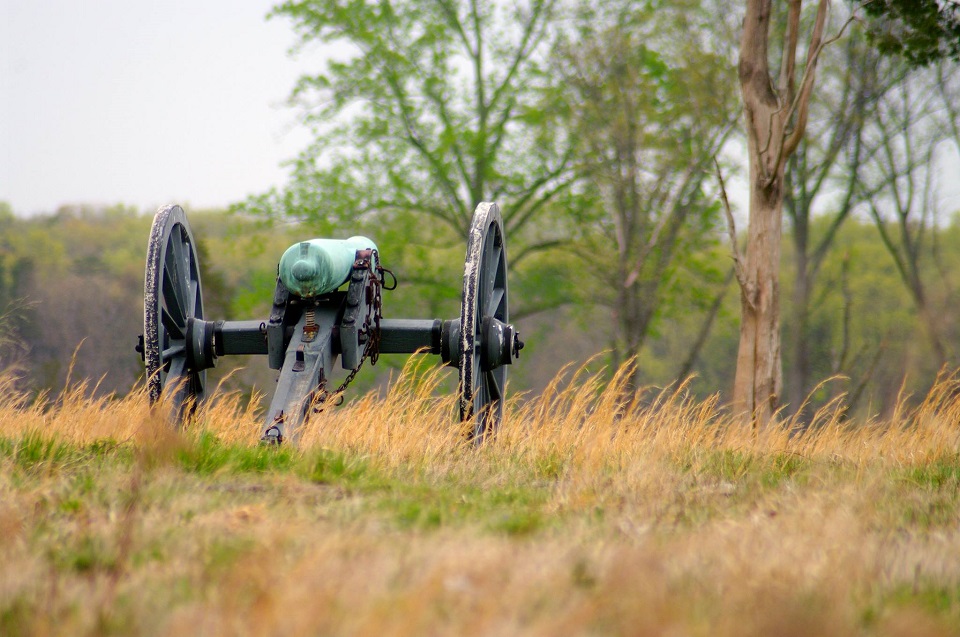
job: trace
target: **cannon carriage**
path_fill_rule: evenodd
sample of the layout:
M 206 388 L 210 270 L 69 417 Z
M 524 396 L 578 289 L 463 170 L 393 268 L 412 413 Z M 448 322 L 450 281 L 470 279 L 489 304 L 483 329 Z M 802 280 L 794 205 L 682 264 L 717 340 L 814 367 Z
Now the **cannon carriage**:
M 480 203 L 473 215 L 465 257 L 460 317 L 445 319 L 390 318 L 383 313 L 383 291 L 396 288 L 396 278 L 381 264 L 379 248 L 369 238 L 358 236 L 343 240 L 317 239 L 294 243 L 281 258 L 269 317 L 250 320 L 219 320 L 205 315 L 199 265 L 194 237 L 182 207 L 173 204 L 157 211 L 149 238 L 145 271 L 144 330 L 136 347 L 145 364 L 150 402 L 169 400 L 178 423 L 190 415 L 206 392 L 206 371 L 216 365 L 219 358 L 231 355 L 263 355 L 279 376 L 259 437 L 265 443 L 296 442 L 299 427 L 346 387 L 368 359 L 374 365 L 381 354 L 425 353 L 439 356 L 442 364 L 459 369 L 459 419 L 472 422 L 469 437 L 477 442 L 492 434 L 501 423 L 508 367 L 518 356 L 524 344 L 509 319 L 506 243 L 501 214 L 495 203 Z M 338 360 L 348 375 L 336 390 L 327 386 Z

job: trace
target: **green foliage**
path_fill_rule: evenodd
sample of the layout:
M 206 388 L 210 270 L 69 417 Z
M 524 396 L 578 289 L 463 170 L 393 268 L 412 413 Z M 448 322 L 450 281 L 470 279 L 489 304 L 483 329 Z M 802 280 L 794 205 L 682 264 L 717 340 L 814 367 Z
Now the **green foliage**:
M 726 141 L 736 108 L 733 77 L 721 42 L 714 39 L 709 8 L 689 2 L 661 6 L 655 3 L 611 2 L 598 7 L 593 3 L 578 3 L 572 31 L 558 46 L 557 72 L 563 80 L 555 89 L 561 106 L 558 122 L 575 138 L 581 200 L 569 208 L 562 222 L 574 241 L 579 266 L 599 282 L 583 300 L 613 310 L 614 363 L 637 355 L 663 322 L 702 307 L 715 296 L 724 276 L 714 262 L 698 259 L 715 243 L 720 207 L 709 189 L 714 159 Z M 677 34 L 696 28 L 704 39 L 720 47 L 690 46 L 689 40 Z
M 142 373 L 142 365 L 132 348 L 142 330 L 144 262 L 151 218 L 122 207 L 94 208 L 62 208 L 55 215 L 26 218 L 0 216 L 0 368 L 19 363 L 24 369 L 22 387 L 33 392 L 47 390 L 56 394 L 63 386 L 68 368 L 73 367 L 72 381 L 90 380 L 100 394 L 128 392 Z M 218 211 L 187 211 L 198 243 L 206 315 L 214 319 L 266 317 L 274 289 L 277 259 L 283 250 L 305 233 L 296 227 L 264 228 L 240 216 L 229 217 Z M 251 385 L 273 382 L 262 369 L 234 374 L 226 387 L 248 390 Z M 211 374 L 212 383 L 231 374 L 242 361 L 226 359 Z
M 28 286 L 30 294 L 23 309 L 0 320 L 0 334 L 16 330 L 16 342 L 0 352 L 0 362 L 6 365 L 30 351 L 22 384 L 36 391 L 46 387 L 59 391 L 77 344 L 86 338 L 76 357 L 73 379 L 102 378 L 98 392 L 128 392 L 142 367 L 132 345 L 142 329 L 142 291 L 143 245 L 150 219 L 137 216 L 64 211 L 59 218 L 11 219 L 10 233 L 0 234 L 11 263 L 29 255 L 27 238 L 36 237 L 50 258 L 39 262 L 26 279 L 13 277 L 15 287 Z M 845 377 L 825 383 L 811 397 L 812 411 L 843 392 L 862 396 L 854 408 L 879 413 L 889 408 L 906 380 L 905 390 L 921 395 L 932 383 L 938 370 L 912 303 L 886 250 L 870 222 L 853 217 L 842 227 L 825 258 L 812 297 L 810 356 L 813 378 L 819 381 L 832 376 L 846 344 Z M 511 280 L 512 311 L 529 345 L 511 372 L 511 392 L 544 386 L 564 362 L 588 357 L 609 346 L 610 310 L 574 312 L 563 304 L 605 297 L 610 286 L 573 259 L 565 247 L 528 253 Z M 206 246 L 210 258 L 201 264 L 203 277 L 222 274 L 222 300 L 211 289 L 209 302 L 229 307 L 229 316 L 247 319 L 265 316 L 272 296 L 278 255 L 307 231 L 297 226 L 265 228 L 241 217 L 210 213 L 190 214 L 191 224 Z M 643 382 L 661 385 L 673 381 L 681 362 L 686 359 L 715 291 L 706 284 L 722 276 L 730 261 L 724 247 L 703 248 L 693 241 L 683 244 L 683 252 L 662 293 L 659 319 L 654 322 L 640 364 Z M 411 226 L 385 227 L 384 264 L 396 270 L 401 288 L 384 294 L 386 317 L 450 317 L 458 315 L 462 247 L 438 249 L 423 242 L 402 239 L 419 226 L 411 220 Z M 728 390 L 737 340 L 738 297 L 732 284 L 723 299 L 711 332 L 693 366 L 692 391 L 700 397 Z M 951 291 L 960 285 L 954 274 L 960 271 L 960 224 L 932 227 L 927 236 L 936 249 L 922 264 L 922 275 L 939 284 L 930 287 L 930 298 L 951 340 L 960 332 L 960 324 L 953 320 Z M 226 388 L 250 392 L 253 385 L 269 392 L 275 379 L 261 358 L 223 358 L 211 373 L 212 384 L 232 372 Z M 404 358 L 383 356 L 379 365 L 365 370 L 357 379 L 357 392 L 372 387 L 404 362 Z M 789 268 L 793 246 L 785 241 L 783 292 L 788 300 L 793 282 Z M 814 219 L 810 236 L 815 241 L 828 230 L 828 219 Z M 784 330 L 796 329 L 789 301 L 785 301 Z M 110 332 L 102 330 L 105 312 L 110 318 Z M 550 312 L 530 313 L 536 307 L 550 308 Z M 433 227 L 440 235 L 450 231 Z
M 481 201 L 495 199 L 501 202 L 511 237 L 558 189 L 565 162 L 546 144 L 531 145 L 531 140 L 545 141 L 547 132 L 539 126 L 546 116 L 545 105 L 538 103 L 540 88 L 549 78 L 539 58 L 550 40 L 555 0 L 537 0 L 522 7 L 496 3 L 469 3 L 453 0 L 425 3 L 402 0 L 387 2 L 328 0 L 313 0 L 278 4 L 272 15 L 291 19 L 303 45 L 319 43 L 338 47 L 338 51 L 317 74 L 301 77 L 292 99 L 306 108 L 308 122 L 314 125 L 318 140 L 294 162 L 292 180 L 284 192 L 275 191 L 249 201 L 247 207 L 267 216 L 291 215 L 308 220 L 318 230 L 355 227 L 367 217 L 380 226 L 409 213 L 444 224 L 464 238 L 474 206 Z
M 808 329 L 810 333 L 808 355 L 814 380 L 820 384 L 810 396 L 813 411 L 840 393 L 848 393 L 852 409 L 869 407 L 876 413 L 888 409 L 901 389 L 921 393 L 931 386 L 939 369 L 915 307 L 906 289 L 900 281 L 896 266 L 869 222 L 852 218 L 839 231 L 823 263 L 812 297 Z M 941 303 L 939 295 L 951 287 L 952 272 L 928 261 L 923 265 L 925 276 L 942 277 L 944 287 L 934 297 Z M 811 238 L 816 241 L 828 228 L 829 218 L 814 219 L 811 229 Z M 792 306 L 786 303 L 784 315 L 784 331 L 798 329 Z M 789 299 L 793 281 L 792 271 L 786 269 L 783 284 L 785 298 Z M 784 264 L 791 263 L 793 246 L 784 244 Z M 955 232 L 951 227 L 933 231 L 943 233 L 942 241 Z M 792 353 L 786 351 L 785 362 L 790 365 Z M 822 382 L 837 374 L 843 374 L 827 383 Z
M 941 59 L 960 60 L 960 7 L 956 2 L 932 0 L 877 0 L 863 3 L 863 9 L 871 19 L 868 23 L 868 35 L 883 54 L 903 56 L 911 65 L 924 66 Z
M 568 196 L 575 177 L 570 137 L 558 126 L 549 51 L 558 29 L 558 1 L 538 0 L 520 5 L 443 0 L 425 3 L 408 0 L 374 1 L 308 0 L 279 3 L 270 16 L 290 19 L 303 47 L 319 44 L 338 49 L 320 69 L 301 78 L 290 100 L 302 108 L 316 141 L 293 162 L 289 185 L 250 199 L 234 208 L 267 220 L 297 219 L 313 232 L 329 236 L 363 233 L 376 238 L 386 263 L 406 286 L 399 315 L 413 315 L 407 308 L 442 317 L 458 315 L 464 243 L 474 209 L 482 201 L 496 200 L 503 214 L 508 238 L 514 315 L 520 316 L 570 303 L 573 296 L 568 276 L 552 276 L 545 285 L 537 271 L 569 272 L 571 259 L 553 248 L 568 239 L 556 221 L 578 198 Z

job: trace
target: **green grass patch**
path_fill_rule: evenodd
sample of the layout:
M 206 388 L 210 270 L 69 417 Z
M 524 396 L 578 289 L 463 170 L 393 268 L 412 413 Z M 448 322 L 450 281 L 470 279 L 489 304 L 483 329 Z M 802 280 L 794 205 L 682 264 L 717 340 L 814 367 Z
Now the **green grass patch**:
M 899 468 L 893 472 L 893 481 L 888 487 L 890 494 L 887 506 L 899 526 L 906 528 L 914 528 L 925 531 L 954 527 L 960 514 L 960 457 L 956 454 L 946 454 L 922 463 Z
M 203 570 L 206 577 L 214 581 L 226 574 L 242 559 L 249 554 L 258 545 L 253 538 L 238 536 L 215 539 L 204 547 L 203 556 Z
M 26 433 L 17 439 L 4 438 L 0 440 L 0 456 L 10 459 L 18 470 L 34 473 L 41 473 L 45 471 L 53 471 L 73 460 L 79 459 L 82 455 L 76 447 L 60 441 L 53 437 L 47 437 L 35 431 Z
M 957 523 L 958 515 L 958 503 L 956 498 L 936 496 L 930 497 L 922 497 L 916 500 L 904 501 L 901 516 L 901 522 L 906 527 L 912 527 L 927 530 L 952 527 Z
M 734 484 L 755 484 L 763 488 L 776 488 L 791 480 L 802 480 L 811 467 L 810 461 L 798 454 L 783 453 L 761 454 L 739 450 L 721 449 L 702 452 L 690 450 L 687 457 L 674 462 L 685 472 L 694 472 L 701 477 Z
M 326 449 L 322 449 L 307 456 L 304 461 L 308 469 L 305 476 L 309 480 L 315 483 L 359 487 L 377 487 L 381 482 L 379 474 L 371 469 L 369 461 L 365 457 L 349 455 L 345 453 Z
M 939 490 L 951 490 L 955 492 L 960 490 L 960 454 L 951 454 L 938 457 L 928 463 L 912 466 L 903 471 L 901 477 L 905 480 L 913 484 L 926 489 Z
M 534 462 L 534 469 L 538 478 L 549 480 L 559 480 L 564 474 L 569 460 L 557 452 L 537 458 Z
M 936 617 L 954 626 L 960 621 L 960 584 L 947 584 L 928 581 L 919 581 L 912 584 L 900 584 L 877 595 L 861 614 L 862 623 L 867 627 L 875 626 L 886 612 L 895 609 L 915 608 L 926 615 Z
M 525 535 L 540 531 L 549 525 L 543 510 L 549 496 L 548 489 L 515 485 L 508 487 L 485 488 L 448 478 L 438 483 L 395 481 L 374 506 L 402 529 L 434 530 L 443 527 L 462 527 L 472 525 L 497 534 Z
M 32 634 L 31 625 L 38 612 L 37 604 L 26 595 L 22 594 L 6 600 L 0 599 L 0 634 L 11 637 L 25 636 Z
M 725 450 L 708 451 L 700 469 L 704 475 L 735 483 L 745 477 L 757 463 L 756 455 L 743 451 Z
M 117 552 L 113 542 L 99 534 L 90 532 L 85 532 L 75 536 L 67 538 L 51 549 L 50 556 L 50 561 L 56 568 L 81 574 L 94 574 L 100 572 L 110 572 L 116 569 L 118 565 Z
M 805 476 L 810 467 L 810 462 L 802 456 L 796 454 L 778 453 L 764 457 L 758 476 L 759 483 L 765 488 L 775 488 L 790 480 L 802 480 Z
M 221 471 L 233 473 L 260 473 L 289 471 L 296 463 L 296 451 L 289 446 L 281 447 L 265 445 L 227 445 L 211 432 L 202 431 L 196 439 L 177 451 L 176 458 L 178 465 L 184 470 L 201 475 L 211 475 Z
M 81 468 L 85 471 L 119 462 L 130 463 L 135 455 L 132 448 L 108 439 L 81 446 L 62 441 L 55 436 L 49 436 L 37 431 L 30 431 L 16 438 L 0 438 L 0 459 L 7 459 L 12 462 L 15 473 L 35 476 L 46 474 L 52 474 L 71 468 Z

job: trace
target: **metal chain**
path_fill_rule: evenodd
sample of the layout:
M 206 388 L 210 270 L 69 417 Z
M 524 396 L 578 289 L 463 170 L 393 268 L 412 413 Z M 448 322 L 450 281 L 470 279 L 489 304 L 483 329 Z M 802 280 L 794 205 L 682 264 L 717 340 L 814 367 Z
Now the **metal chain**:
M 376 365 L 379 358 L 379 348 L 381 332 L 382 304 L 382 289 L 394 290 L 397 285 L 397 280 L 393 272 L 380 266 L 378 251 L 373 250 L 370 258 L 358 259 L 354 265 L 354 269 L 359 268 L 367 269 L 371 275 L 368 279 L 366 290 L 367 299 L 367 314 L 359 334 L 367 336 L 367 342 L 360 360 L 356 367 L 349 373 L 341 384 L 332 392 L 327 391 L 325 387 L 325 381 L 320 384 L 318 397 L 314 400 L 314 412 L 318 413 L 324 409 L 327 399 L 331 396 L 340 396 L 335 406 L 343 403 L 343 393 L 354 379 L 366 361 L 369 357 L 371 365 Z M 393 280 L 393 287 L 385 287 L 385 273 L 389 273 Z

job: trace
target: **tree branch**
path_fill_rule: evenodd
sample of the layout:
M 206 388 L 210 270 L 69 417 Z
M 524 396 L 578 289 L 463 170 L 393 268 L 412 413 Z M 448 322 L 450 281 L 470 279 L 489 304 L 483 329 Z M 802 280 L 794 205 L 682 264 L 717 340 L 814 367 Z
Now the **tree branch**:
M 530 255 L 566 245 L 570 241 L 565 239 L 555 239 L 525 246 L 514 255 L 510 256 L 510 266 L 514 268 L 521 262 Z
M 493 94 L 488 105 L 491 110 L 495 110 L 503 93 L 510 84 L 520 65 L 529 55 L 528 47 L 532 42 L 535 47 L 538 40 L 532 37 L 535 31 L 541 26 L 540 21 L 541 15 L 550 10 L 555 5 L 555 0 L 551 0 L 546 3 L 542 1 L 535 2 L 530 18 L 524 28 L 520 43 L 504 77 Z
M 801 0 L 789 0 L 787 30 L 783 49 L 785 53 L 782 57 L 781 70 L 778 86 L 781 102 L 790 103 L 794 100 L 795 84 L 795 65 L 800 26 Z
M 388 84 L 392 90 L 400 110 L 405 132 L 405 139 L 430 165 L 443 190 L 445 190 L 452 206 L 463 223 L 465 229 L 469 224 L 469 215 L 463 202 L 457 192 L 455 184 L 450 180 L 442 163 L 426 146 L 421 140 L 413 122 L 411 109 L 408 103 L 404 92 L 393 72 L 388 71 L 384 74 Z
M 823 48 L 837 40 L 841 37 L 849 24 L 854 20 L 853 15 L 847 20 L 836 35 L 826 41 L 822 41 L 823 32 L 825 27 L 828 4 L 828 0 L 819 0 L 818 8 L 807 54 L 807 58 L 799 91 L 790 108 L 785 121 L 789 122 L 796 111 L 797 117 L 797 122 L 793 130 L 785 140 L 781 151 L 775 164 L 778 166 L 783 156 L 788 156 L 792 154 L 804 136 L 809 109 L 809 103 L 815 81 L 816 69 Z
M 755 311 L 756 309 L 753 296 L 752 287 L 749 283 L 744 268 L 744 262 L 737 242 L 735 221 L 729 203 L 721 170 L 718 161 L 714 158 L 715 168 L 720 190 L 720 194 L 724 212 L 726 216 L 728 228 L 728 234 L 734 265 L 735 276 L 743 294 L 751 308 Z
M 719 291 L 711 303 L 706 316 L 685 360 L 675 377 L 675 383 L 682 383 L 687 380 L 708 337 L 715 319 L 718 314 L 730 283 L 736 274 L 732 268 L 725 277 Z

